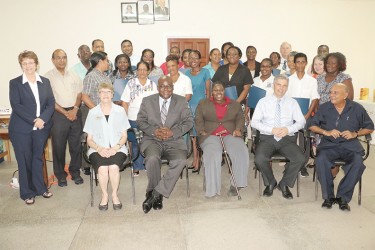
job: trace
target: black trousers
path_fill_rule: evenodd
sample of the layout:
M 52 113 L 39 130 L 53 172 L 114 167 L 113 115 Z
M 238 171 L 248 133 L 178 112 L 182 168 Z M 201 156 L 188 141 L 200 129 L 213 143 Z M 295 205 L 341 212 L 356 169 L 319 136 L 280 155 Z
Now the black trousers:
M 262 173 L 263 177 L 264 185 L 266 186 L 277 183 L 273 173 L 272 168 L 269 163 L 272 156 L 276 153 L 278 153 L 285 157 L 289 160 L 289 164 L 285 169 L 284 174 L 282 178 L 279 182 L 281 186 L 286 186 L 293 187 L 297 177 L 299 171 L 306 161 L 302 151 L 299 147 L 295 142 L 295 136 L 286 136 L 281 139 L 282 140 L 276 141 L 273 135 L 260 135 L 260 141 L 256 148 L 255 157 L 255 164 L 259 171 Z
M 44 147 L 48 138 L 50 130 L 45 128 L 40 130 L 34 130 L 29 133 L 20 133 L 12 131 L 10 133 L 10 139 L 12 143 L 14 150 L 18 166 L 19 174 L 20 197 L 24 200 L 30 198 L 41 195 L 48 190 L 44 182 L 43 173 L 43 159 Z
M 82 129 L 81 113 L 78 109 L 77 115 L 77 119 L 73 121 L 68 120 L 64 115 L 58 112 L 55 112 L 52 118 L 53 120 L 53 124 L 51 132 L 52 137 L 53 157 L 53 167 L 55 176 L 60 180 L 65 178 L 66 180 L 67 174 L 64 170 L 65 163 L 66 149 L 67 142 L 69 145 L 69 151 L 71 160 L 69 166 L 69 172 L 72 177 L 76 177 L 80 175 L 80 169 L 82 160 L 81 153 L 81 149 L 80 140 Z

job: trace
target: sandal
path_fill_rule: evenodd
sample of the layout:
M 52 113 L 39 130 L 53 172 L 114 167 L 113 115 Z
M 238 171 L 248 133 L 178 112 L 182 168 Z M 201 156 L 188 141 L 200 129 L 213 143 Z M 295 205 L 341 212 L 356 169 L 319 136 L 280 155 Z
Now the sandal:
M 53 196 L 54 195 L 50 192 L 48 191 L 44 193 L 41 195 L 45 198 L 49 198 Z
M 35 203 L 35 199 L 33 196 L 32 198 L 28 198 L 24 200 L 27 205 L 31 205 Z

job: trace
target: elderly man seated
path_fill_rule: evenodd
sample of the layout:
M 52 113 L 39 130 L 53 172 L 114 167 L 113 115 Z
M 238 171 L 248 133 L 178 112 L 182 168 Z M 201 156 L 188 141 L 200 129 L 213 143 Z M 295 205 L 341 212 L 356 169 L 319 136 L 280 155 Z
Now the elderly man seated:
M 374 130 L 374 124 L 364 108 L 359 104 L 348 99 L 348 89 L 346 85 L 339 83 L 331 87 L 330 96 L 330 101 L 322 104 L 313 119 L 310 130 L 316 133 L 323 135 L 322 139 L 317 149 L 318 150 L 316 162 L 317 173 L 322 187 L 322 194 L 324 201 L 321 207 L 331 208 L 333 204 L 337 202 L 341 210 L 350 211 L 349 203 L 352 197 L 355 185 L 359 180 L 365 168 L 362 157 L 365 151 L 356 137 L 369 134 Z M 336 198 L 335 199 L 334 190 L 333 177 L 331 173 L 331 168 L 339 158 L 347 163 L 343 167 L 345 174 L 338 187 Z
M 288 187 L 293 187 L 299 171 L 306 161 L 302 151 L 297 145 L 294 133 L 303 128 L 305 124 L 305 119 L 296 100 L 284 95 L 287 91 L 289 82 L 288 77 L 281 75 L 274 77 L 274 93 L 261 99 L 256 106 L 251 123 L 252 127 L 260 131 L 260 141 L 256 148 L 255 157 L 255 165 L 262 174 L 264 183 L 266 187 L 263 193 L 264 196 L 273 196 L 273 191 L 276 187 L 282 192 L 282 196 L 287 199 L 292 199 L 293 196 Z M 289 159 L 290 163 L 285 169 L 284 174 L 278 185 L 273 173 L 272 169 L 269 165 L 270 159 L 274 153 L 279 153 Z

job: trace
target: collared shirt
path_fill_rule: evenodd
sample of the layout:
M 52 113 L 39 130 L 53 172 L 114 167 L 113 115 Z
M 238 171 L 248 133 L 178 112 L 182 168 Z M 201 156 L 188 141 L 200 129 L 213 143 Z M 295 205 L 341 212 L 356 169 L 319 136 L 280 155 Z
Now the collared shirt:
M 260 77 L 261 76 L 254 78 L 254 81 L 253 86 L 255 86 L 263 89 L 266 90 L 266 95 L 273 95 L 274 92 L 273 87 L 274 77 L 271 73 L 270 77 L 263 81 Z
M 75 105 L 77 99 L 77 95 L 82 92 L 82 81 L 77 74 L 71 71 L 65 70 L 64 75 L 55 68 L 46 73 L 45 76 L 49 78 L 55 99 L 56 103 L 62 107 L 65 108 L 71 107 Z
M 208 63 L 208 64 L 203 67 L 204 68 L 208 70 L 210 74 L 211 79 L 212 79 L 216 71 L 213 69 L 211 62 Z
M 108 123 L 101 109 L 100 104 L 91 109 L 88 114 L 83 131 L 93 136 L 93 141 L 98 145 L 106 148 L 115 146 L 120 140 L 123 132 L 130 128 L 130 125 L 124 109 L 117 105 L 113 104 L 109 116 Z M 126 154 L 128 153 L 125 144 L 118 150 Z M 87 153 L 89 155 L 94 152 L 96 152 L 96 149 L 90 148 Z
M 319 99 L 320 97 L 318 93 L 317 82 L 318 81 L 314 78 L 305 73 L 301 80 L 299 79 L 296 72 L 294 74 L 289 77 L 289 81 L 288 90 L 286 94 L 287 96 L 291 97 L 302 98 L 306 98 L 310 99 L 310 101 L 309 105 L 311 105 L 311 101 L 315 99 Z
M 272 129 L 274 128 L 276 107 L 278 98 L 274 95 L 270 95 L 260 99 L 256 107 L 252 118 L 251 125 L 253 127 L 260 131 L 261 134 L 272 135 Z M 293 136 L 295 132 L 296 132 L 304 127 L 306 121 L 296 100 L 287 96 L 281 97 L 280 107 L 281 105 L 281 127 L 286 127 L 288 130 L 290 136 Z
M 42 83 L 43 83 L 39 75 L 40 74 L 35 73 L 35 75 L 36 81 L 33 83 L 29 82 L 24 72 L 22 79 L 22 83 L 24 84 L 28 82 L 31 89 L 35 99 L 37 107 L 36 112 L 36 117 L 39 117 L 40 115 L 40 103 L 38 87 L 37 83 L 38 81 Z M 33 126 L 33 130 L 35 130 L 38 128 L 34 127 Z
M 79 62 L 70 69 L 71 70 L 77 74 L 81 79 L 82 80 L 84 79 L 86 75 L 88 70 L 82 63 L 83 62 Z
M 113 101 L 117 101 L 121 100 L 121 97 L 128 82 L 132 79 L 136 78 L 137 76 L 136 72 L 132 72 L 134 73 L 132 75 L 129 71 L 128 74 L 124 77 L 126 78 L 122 78 L 120 73 L 118 70 L 114 76 L 114 70 L 109 76 L 113 84 L 114 90 L 114 94 Z
M 335 107 L 331 102 L 327 102 L 321 105 L 312 120 L 311 126 L 317 126 L 325 130 L 329 131 L 335 129 L 342 132 L 347 130 L 351 132 L 360 130 L 360 129 L 364 128 L 372 130 L 374 129 L 374 124 L 365 109 L 360 104 L 347 99 L 346 104 L 341 114 L 339 114 Z M 342 137 L 335 138 L 327 136 L 323 136 L 318 148 L 332 148 L 336 147 L 341 146 L 347 149 L 359 152 L 363 149 L 358 140 L 354 138 L 349 140 Z
M 107 76 L 100 71 L 94 68 L 89 74 L 87 74 L 83 81 L 83 88 L 82 93 L 88 95 L 93 103 L 97 106 L 100 102 L 100 100 L 98 92 L 98 88 L 100 83 L 108 83 L 112 84 L 112 83 L 108 76 Z
M 159 105 L 160 111 L 161 111 L 163 103 L 164 103 L 165 99 L 164 100 L 159 94 Z M 171 101 L 171 97 L 167 98 L 169 99 L 166 99 L 167 101 L 166 106 L 167 112 L 168 112 Z

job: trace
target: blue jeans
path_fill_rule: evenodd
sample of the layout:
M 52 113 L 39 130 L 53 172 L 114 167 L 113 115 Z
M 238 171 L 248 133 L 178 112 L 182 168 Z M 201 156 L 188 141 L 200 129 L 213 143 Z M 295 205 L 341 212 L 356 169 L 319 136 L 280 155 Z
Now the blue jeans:
M 135 134 L 132 132 L 128 132 L 128 139 L 132 146 L 132 154 L 133 160 L 138 154 L 138 158 L 133 162 L 133 170 L 143 170 L 145 169 L 144 162 L 144 158 L 139 151 L 139 156 L 138 153 L 138 143 L 136 139 Z M 132 128 L 137 128 L 137 124 L 136 121 L 129 120 L 129 122 Z

